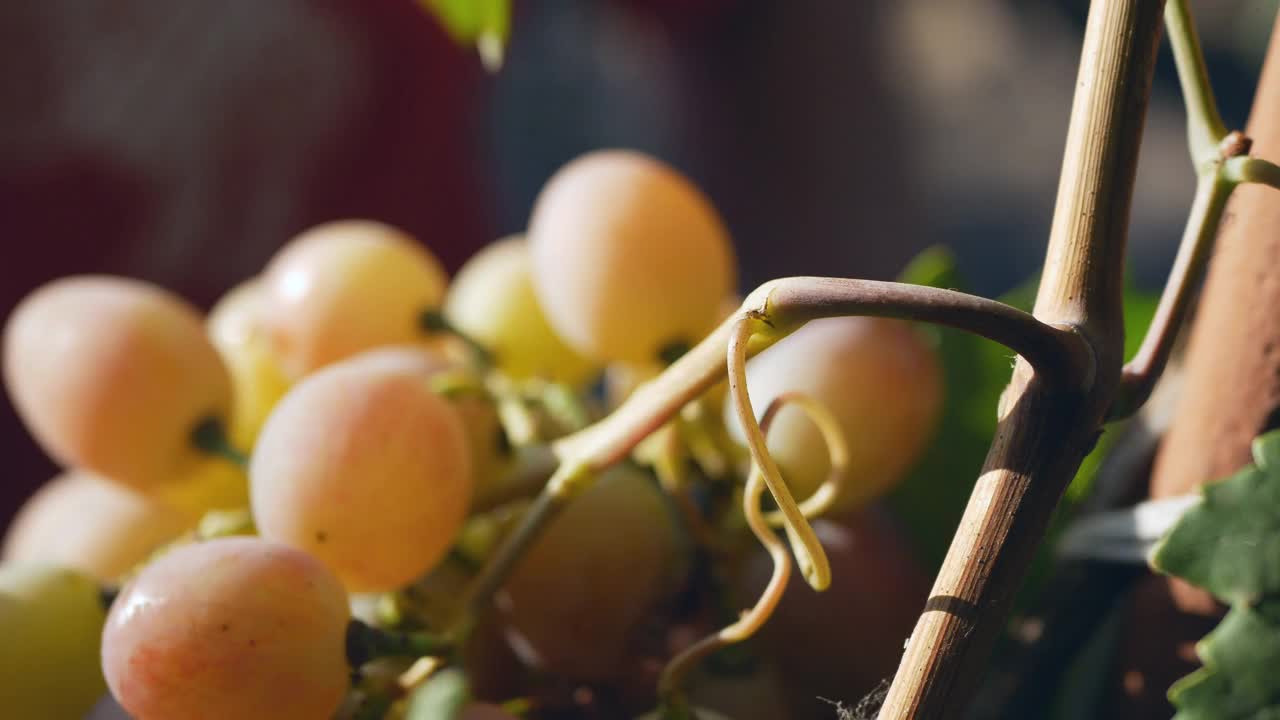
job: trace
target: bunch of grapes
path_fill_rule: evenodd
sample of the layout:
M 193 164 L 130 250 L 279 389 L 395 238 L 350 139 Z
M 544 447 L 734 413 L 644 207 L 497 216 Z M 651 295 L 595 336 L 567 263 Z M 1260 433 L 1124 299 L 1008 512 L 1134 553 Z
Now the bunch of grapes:
M 706 195 L 668 165 L 633 151 L 600 151 L 574 160 L 551 178 L 533 208 L 527 232 L 489 245 L 450 279 L 426 246 L 393 227 L 367 220 L 336 221 L 310 229 L 286 244 L 259 274 L 231 290 L 206 317 L 178 296 L 144 282 L 100 275 L 64 278 L 32 292 L 8 317 L 3 340 L 4 385 L 35 441 L 65 468 L 22 507 L 4 539 L 0 585 L 0 716 L 27 718 L 133 717 L 137 719 L 635 717 L 655 707 L 654 685 L 664 663 L 698 637 L 728 622 L 759 592 L 761 552 L 745 529 L 738 500 L 750 461 L 717 387 L 577 495 L 540 533 L 526 538 L 492 602 L 474 602 L 473 585 L 515 531 L 556 468 L 552 443 L 597 421 L 637 386 L 705 338 L 736 304 L 736 264 L 726 228 Z M 872 684 L 889 669 L 925 588 L 874 501 L 900 480 L 930 435 L 941 404 L 940 372 L 929 343 L 909 325 L 884 320 L 837 319 L 813 322 L 749 364 L 749 387 L 758 408 L 786 392 L 803 391 L 829 405 L 850 450 L 840 494 L 819 527 L 839 578 L 830 597 L 795 587 L 777 610 L 780 633 L 766 633 L 764 644 L 715 660 L 690 683 L 690 697 L 712 717 L 785 717 L 795 692 L 850 692 L 821 683 L 856 661 L 851 683 Z M 798 499 L 808 496 L 833 472 L 823 437 L 803 413 L 783 410 L 768 441 Z

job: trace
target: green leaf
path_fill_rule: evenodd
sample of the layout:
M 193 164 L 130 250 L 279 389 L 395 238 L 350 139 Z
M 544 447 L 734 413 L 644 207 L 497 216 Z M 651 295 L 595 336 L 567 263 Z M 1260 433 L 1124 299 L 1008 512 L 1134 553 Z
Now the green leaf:
M 404 718 L 408 720 L 454 720 L 460 718 L 465 707 L 471 700 L 470 686 L 464 672 L 456 668 L 448 668 L 437 672 L 415 690 L 410 697 Z
M 1254 455 L 1263 465 L 1247 467 L 1228 479 L 1203 487 L 1204 502 L 1189 511 L 1156 548 L 1152 563 L 1156 569 L 1182 578 L 1231 603 L 1253 602 L 1265 594 L 1280 594 L 1280 462 L 1276 462 L 1280 446 L 1279 430 L 1255 440 Z
M 933 442 L 908 476 L 888 498 L 888 502 L 907 527 L 920 559 L 936 567 L 941 563 L 986 456 L 997 426 L 996 408 L 1000 395 L 1010 380 L 1014 352 L 996 343 L 958 330 L 921 326 L 934 339 L 943 367 L 946 396 L 942 416 Z M 925 250 L 913 259 L 899 277 L 899 281 L 964 291 L 968 284 L 957 270 L 951 252 L 940 246 Z M 1159 297 L 1152 294 L 1128 290 L 1125 296 L 1126 351 L 1131 355 L 1137 348 L 1153 314 Z M 1101 459 L 1109 449 L 1113 433 L 1106 433 L 1082 465 L 1066 495 L 1068 505 L 1088 494 Z M 1037 291 L 1039 278 L 1033 278 L 1000 297 L 1001 301 L 1024 310 L 1031 310 Z M 1050 566 L 1048 552 L 1036 560 L 1026 592 L 1033 592 Z
M 1264 611 L 1242 603 L 1233 606 L 1220 624 L 1196 646 L 1204 667 L 1177 682 L 1169 691 L 1169 698 L 1178 710 L 1175 720 L 1257 720 L 1280 717 L 1280 627 L 1267 618 L 1280 612 L 1280 608 L 1271 607 Z M 1278 605 L 1280 601 L 1274 598 L 1264 601 L 1264 605 Z
M 460 44 L 474 44 L 478 49 L 487 68 L 494 71 L 501 66 L 503 53 L 510 33 L 511 13 L 511 0 L 418 0 L 421 5 L 434 14 L 449 34 Z

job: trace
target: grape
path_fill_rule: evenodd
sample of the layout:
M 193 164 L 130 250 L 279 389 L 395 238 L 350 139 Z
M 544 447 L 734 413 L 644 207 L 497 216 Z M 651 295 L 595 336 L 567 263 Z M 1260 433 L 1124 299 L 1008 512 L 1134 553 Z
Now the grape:
M 473 487 L 468 446 L 462 420 L 449 403 L 432 393 L 421 367 L 406 357 L 380 352 L 342 362 L 309 376 L 289 391 L 265 424 L 250 465 L 251 505 L 260 534 L 305 549 L 329 564 L 353 593 L 396 589 L 425 573 L 444 555 L 465 518 Z
M 16 516 L 5 537 L 3 554 L 6 561 L 51 563 L 84 571 L 105 582 L 109 582 L 132 570 L 160 547 L 194 525 L 196 518 L 157 500 L 83 471 L 70 471 L 51 480 L 29 499 Z
M 207 339 L 199 314 L 179 298 L 155 286 L 128 279 L 103 276 L 81 276 L 54 281 L 26 297 L 8 320 L 4 338 L 5 383 L 19 413 L 42 447 L 62 465 L 82 467 L 136 488 L 151 488 L 175 476 L 201 456 L 190 438 L 197 425 L 210 418 L 224 418 L 230 403 L 230 379 L 216 351 Z
M 268 346 L 261 318 L 262 283 L 256 278 L 238 285 L 222 297 L 211 310 L 207 322 L 208 334 L 230 372 L 234 400 L 228 435 L 232 445 L 240 449 L 251 448 L 266 417 L 288 388 L 288 382 Z
M 535 203 L 528 232 L 536 294 L 553 328 L 574 348 L 593 360 L 653 363 L 669 346 L 695 344 L 717 323 L 720 301 L 734 289 L 736 268 L 726 229 L 708 199 L 682 175 L 657 160 L 635 152 L 614 150 L 589 153 L 568 164 L 550 179 Z
M 95 704 L 106 688 L 98 662 L 100 637 L 106 614 L 97 584 L 91 577 L 72 569 L 25 563 L 6 563 L 0 566 L 0 669 L 0 709 L 5 717 L 47 720 L 80 720 Z
M 213 540 L 174 549 L 145 568 L 114 602 L 102 634 L 102 666 L 113 695 L 136 720 L 209 719 L 315 720 L 332 716 L 348 688 L 349 669 L 345 657 L 345 635 L 348 622 L 347 599 L 340 583 L 319 561 L 299 551 L 258 538 L 237 537 Z
M 530 259 L 528 245 L 522 237 L 509 237 L 486 247 L 470 259 L 454 278 L 447 297 L 445 312 L 452 325 L 483 345 L 494 354 L 498 367 L 514 378 L 539 377 L 575 385 L 587 380 L 594 366 L 569 348 L 550 326 L 538 304 L 530 274 Z
M 411 237 L 390 226 L 371 221 L 349 220 L 323 224 L 301 234 L 280 250 L 269 263 L 264 274 L 263 320 L 271 347 L 288 376 L 295 379 L 318 368 L 374 347 L 427 340 L 419 322 L 424 311 L 439 307 L 448 280 L 437 259 Z
M 904 475 L 929 440 L 940 413 L 943 393 L 941 369 L 933 351 L 910 325 L 892 320 L 853 317 L 814 320 L 752 360 L 747 367 L 747 384 L 753 407 L 759 414 L 776 396 L 789 391 L 807 392 L 826 405 L 841 424 L 850 452 L 850 462 L 843 490 L 836 500 L 836 510 L 851 510 L 890 490 Z M 780 410 L 768 434 L 768 445 L 796 499 L 806 498 L 825 480 L 830 468 L 828 450 L 819 432 L 801 409 L 790 407 Z M 745 441 L 730 399 L 726 401 L 725 415 L 730 433 L 740 443 Z
M 832 584 L 826 592 L 813 593 L 794 574 L 782 600 L 759 634 L 760 642 L 771 658 L 775 659 L 789 694 L 790 707 L 800 716 L 833 716 L 833 709 L 817 697 L 841 699 L 852 705 L 894 672 L 901 657 L 904 644 L 924 606 L 930 586 L 894 524 L 879 508 L 871 505 L 842 524 L 821 518 L 812 524 L 832 564 Z M 772 562 L 763 550 L 752 556 L 737 584 L 741 602 L 748 603 L 758 595 L 771 574 Z
M 623 465 L 609 471 L 561 512 L 522 558 L 497 601 L 514 651 L 530 664 L 580 680 L 603 680 L 619 672 L 625 664 L 630 635 L 662 596 L 675 563 L 678 539 L 670 511 L 654 480 L 633 466 Z

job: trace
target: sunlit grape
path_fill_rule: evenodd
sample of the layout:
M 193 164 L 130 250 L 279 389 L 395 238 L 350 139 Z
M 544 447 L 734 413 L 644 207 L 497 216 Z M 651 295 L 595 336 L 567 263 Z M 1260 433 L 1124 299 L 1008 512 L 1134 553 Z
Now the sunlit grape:
M 243 509 L 249 506 L 248 476 L 244 468 L 221 457 L 209 457 L 194 465 L 189 471 L 175 477 L 173 481 L 160 487 L 154 495 L 169 505 L 197 518 L 210 511 Z
M 653 362 L 671 348 L 695 344 L 715 325 L 722 299 L 734 290 L 736 268 L 727 232 L 711 203 L 691 182 L 663 163 L 636 152 L 615 150 L 589 153 L 566 165 L 549 180 L 535 203 L 528 230 L 534 282 L 538 298 L 553 328 L 576 350 L 599 361 Z
M 440 306 L 448 280 L 438 261 L 428 250 L 406 234 L 390 226 L 371 221 L 349 220 L 319 225 L 296 237 L 272 258 L 263 275 L 263 319 L 271 347 L 288 376 L 296 378 L 325 365 L 378 346 L 427 340 L 420 323 L 423 312 Z
M 666 582 L 675 562 L 678 540 L 670 512 L 654 480 L 633 466 L 620 466 L 607 473 L 563 510 L 523 557 L 496 603 L 509 625 L 508 635 L 516 652 L 531 664 L 578 680 L 604 679 L 620 671 L 627 657 L 629 636 L 666 590 Z
M 179 298 L 158 287 L 130 279 L 102 276 L 81 276 L 54 281 L 25 298 L 8 320 L 4 341 L 4 373 L 7 389 L 26 425 L 48 453 L 64 465 L 84 467 L 119 482 L 146 489 L 170 479 L 200 456 L 190 438 L 198 423 L 208 418 L 225 418 L 230 402 L 230 381 L 219 356 L 206 337 L 200 315 Z
M 224 538 L 174 549 L 145 568 L 115 601 L 102 634 L 102 666 L 113 695 L 136 720 L 226 720 L 314 720 L 331 717 L 347 689 L 349 669 L 345 657 L 345 635 L 348 622 L 347 598 L 339 582 L 321 563 L 306 554 L 283 545 L 256 538 Z
M 833 412 L 843 429 L 850 451 L 849 473 L 836 505 L 840 509 L 852 509 L 888 491 L 901 479 L 927 443 L 940 414 L 943 393 L 941 370 L 934 352 L 910 325 L 892 320 L 853 317 L 814 320 L 747 363 L 747 385 L 753 406 L 759 414 L 778 395 L 793 390 L 813 395 Z M 828 452 L 821 435 L 801 409 L 790 407 L 781 410 L 768 434 L 768 444 L 797 500 L 807 497 L 824 481 L 830 468 Z M 725 416 L 731 434 L 742 443 L 741 428 L 732 407 L 726 406 Z
M 99 646 L 105 613 L 97 583 L 90 577 L 78 571 L 39 564 L 7 563 L 0 565 L 0 712 L 5 718 L 52 720 L 81 720 L 106 690 L 99 664 Z
M 82 471 L 70 471 L 51 480 L 23 505 L 5 535 L 3 553 L 6 562 L 37 562 L 79 569 L 103 581 L 114 580 L 148 558 L 152 552 L 194 525 L 196 518 L 156 499 Z
M 485 346 L 494 355 L 497 365 L 512 377 L 521 378 L 533 376 L 575 384 L 587 380 L 594 366 L 569 348 L 548 323 L 538 303 L 532 284 L 528 246 L 522 237 L 510 237 L 489 245 L 474 256 L 460 269 L 449 289 L 445 309 L 449 321 L 457 328 Z
M 466 433 L 456 410 L 432 391 L 420 368 L 383 353 L 351 359 L 313 374 L 292 388 L 265 424 L 250 465 L 252 512 L 261 535 L 305 549 L 331 566 L 351 591 L 366 592 L 395 589 L 424 574 L 444 555 L 465 518 L 473 487 Z
M 256 278 L 240 284 L 224 295 L 209 313 L 207 324 L 209 337 L 222 357 L 231 375 L 234 402 L 228 432 L 232 445 L 242 450 L 251 448 L 262 425 L 270 411 L 287 390 L 289 384 L 277 360 L 270 351 L 261 319 L 262 284 Z

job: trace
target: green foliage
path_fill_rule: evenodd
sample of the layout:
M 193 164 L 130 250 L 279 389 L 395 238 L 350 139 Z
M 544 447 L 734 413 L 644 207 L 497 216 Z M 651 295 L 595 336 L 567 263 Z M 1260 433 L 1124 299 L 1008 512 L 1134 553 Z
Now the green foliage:
M 1280 452 L 1280 431 L 1257 439 L 1253 448 L 1256 465 L 1248 467 L 1226 480 L 1205 487 L 1203 503 L 1187 512 L 1156 550 L 1152 562 L 1158 570 L 1181 577 L 1230 603 L 1252 603 L 1265 595 L 1280 595 L 1280 463 L 1276 455 Z
M 947 398 L 934 442 L 910 475 L 889 498 L 890 504 L 908 527 L 921 559 L 935 566 L 940 565 L 981 468 L 996 428 L 998 398 L 1010 379 L 1015 354 L 997 343 L 957 330 L 930 327 L 925 330 L 934 336 L 943 366 Z M 902 273 L 900 281 L 964 291 L 967 284 L 956 270 L 953 257 L 945 248 L 933 247 L 918 255 Z M 1159 297 L 1130 290 L 1125 297 L 1126 356 L 1133 355 L 1153 315 Z M 1097 447 L 1085 460 L 1066 494 L 1067 506 L 1083 498 L 1088 492 L 1097 469 L 1110 446 L 1110 435 L 1105 433 Z M 1036 277 L 1002 296 L 999 300 L 1024 310 L 1031 310 L 1039 283 Z M 1038 561 L 1029 585 L 1034 587 L 1036 574 L 1048 565 Z
M 1257 438 L 1252 446 L 1255 464 L 1222 481 L 1203 488 L 1203 503 L 1187 512 L 1156 549 L 1151 563 L 1157 570 L 1183 578 L 1233 605 L 1230 611 L 1216 629 L 1199 643 L 1196 650 L 1205 667 L 1177 682 L 1168 692 L 1181 720 L 1243 720 L 1280 719 L 1280 497 L 1280 431 Z
M 503 49 L 510 34 L 511 12 L 511 0 L 418 0 L 420 4 L 435 16 L 454 40 L 461 44 L 473 44 L 477 46 L 486 65 L 493 69 L 500 65 Z

